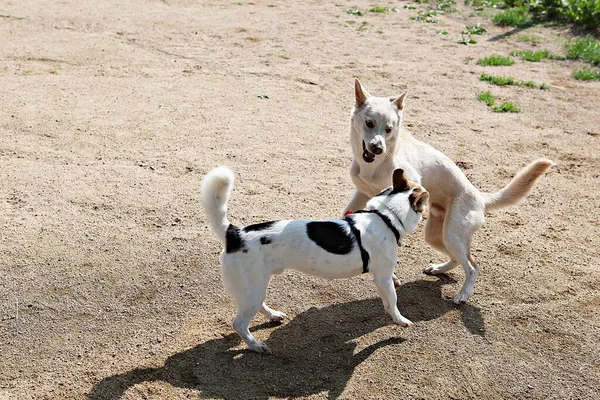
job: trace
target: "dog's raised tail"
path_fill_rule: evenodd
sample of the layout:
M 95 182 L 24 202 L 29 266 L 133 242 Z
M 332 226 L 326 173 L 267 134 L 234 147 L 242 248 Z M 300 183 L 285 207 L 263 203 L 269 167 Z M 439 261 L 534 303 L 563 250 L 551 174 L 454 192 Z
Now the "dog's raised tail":
M 525 197 L 532 188 L 536 180 L 555 164 L 550 160 L 545 158 L 541 158 L 534 161 L 517 173 L 517 175 L 511 180 L 509 184 L 499 191 L 495 193 L 483 193 L 485 200 L 485 211 L 487 212 L 512 205 L 517 203 Z
M 202 181 L 201 192 L 201 201 L 208 218 L 209 223 L 213 231 L 224 244 L 226 241 L 226 231 L 230 223 L 227 217 L 227 206 L 233 186 L 234 180 L 234 175 L 232 170 L 225 166 L 220 166 L 209 171 Z

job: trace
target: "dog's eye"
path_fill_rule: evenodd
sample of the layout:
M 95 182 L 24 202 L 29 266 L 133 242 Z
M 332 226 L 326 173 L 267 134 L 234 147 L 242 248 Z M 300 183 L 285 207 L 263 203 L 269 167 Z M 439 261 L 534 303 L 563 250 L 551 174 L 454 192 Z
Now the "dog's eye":
M 386 127 L 385 132 L 388 134 L 392 132 L 392 128 L 390 127 Z
M 368 120 L 368 121 L 365 122 L 367 128 L 371 129 L 374 128 L 375 125 L 373 121 Z

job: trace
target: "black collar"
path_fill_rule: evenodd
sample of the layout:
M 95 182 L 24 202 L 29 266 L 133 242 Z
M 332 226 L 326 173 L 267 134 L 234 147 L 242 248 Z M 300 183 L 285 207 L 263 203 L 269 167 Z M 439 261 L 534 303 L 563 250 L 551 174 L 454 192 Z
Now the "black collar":
M 351 230 L 355 237 L 361 253 L 361 257 L 363 262 L 363 273 L 368 273 L 368 265 L 370 258 L 369 254 L 362 245 L 361 236 L 360 232 L 355 226 L 355 221 L 349 216 L 344 219 L 348 223 Z
M 371 210 L 359 210 L 354 213 L 373 213 L 379 216 L 388 227 L 393 233 L 396 238 L 396 241 L 399 242 L 400 240 L 400 234 L 388 216 L 375 209 Z M 396 218 L 400 224 L 403 229 L 405 229 L 403 223 L 397 218 Z

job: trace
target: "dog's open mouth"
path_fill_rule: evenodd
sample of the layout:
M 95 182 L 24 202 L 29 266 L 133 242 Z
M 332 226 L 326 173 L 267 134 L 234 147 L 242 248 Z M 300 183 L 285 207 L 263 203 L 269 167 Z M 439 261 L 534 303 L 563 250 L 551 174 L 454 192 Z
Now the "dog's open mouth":
M 372 163 L 375 159 L 375 154 L 372 153 L 367 150 L 364 140 L 363 139 L 362 144 L 363 151 L 362 156 L 364 161 L 368 163 Z

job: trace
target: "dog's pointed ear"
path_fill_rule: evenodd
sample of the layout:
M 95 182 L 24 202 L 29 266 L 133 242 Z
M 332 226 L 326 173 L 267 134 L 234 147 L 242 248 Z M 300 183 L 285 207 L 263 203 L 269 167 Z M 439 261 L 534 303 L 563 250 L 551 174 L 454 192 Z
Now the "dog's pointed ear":
M 404 170 L 400 168 L 399 168 L 395 170 L 394 170 L 392 178 L 393 184 L 393 190 L 396 192 L 401 192 L 406 190 L 409 188 L 408 181 L 404 174 Z
M 408 93 L 408 91 L 404 91 L 403 93 L 396 97 L 394 97 L 390 98 L 390 102 L 392 102 L 399 110 L 403 110 L 405 106 L 406 101 L 406 97 Z
M 363 87 L 358 79 L 359 78 L 355 78 L 355 90 L 356 106 L 360 107 L 361 106 L 362 106 L 370 95 Z
M 415 212 L 423 212 L 428 201 L 430 196 L 429 192 L 425 191 L 416 191 L 410 194 L 409 199 L 411 206 Z

